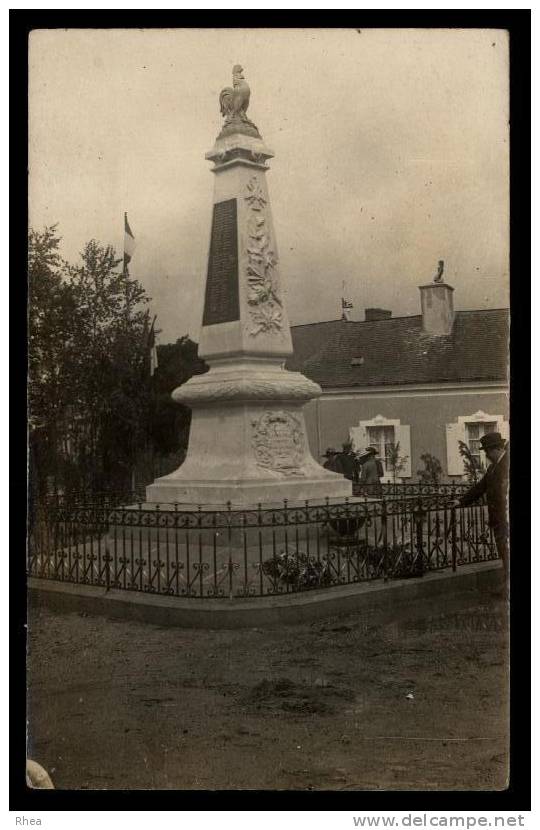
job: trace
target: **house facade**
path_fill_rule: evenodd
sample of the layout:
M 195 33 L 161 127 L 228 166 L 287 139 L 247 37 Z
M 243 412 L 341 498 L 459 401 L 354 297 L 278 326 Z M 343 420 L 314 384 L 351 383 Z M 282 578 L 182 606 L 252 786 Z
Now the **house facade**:
M 287 362 L 287 368 L 298 370 L 322 386 L 323 396 L 305 406 L 305 414 L 311 450 L 320 460 L 327 447 L 339 448 L 350 437 L 356 449 L 376 444 L 385 470 L 385 481 L 392 481 L 391 450 L 399 442 L 399 470 L 395 472 L 397 481 L 415 481 L 424 465 L 421 456 L 427 452 L 440 461 L 445 481 L 462 481 L 464 476 L 463 459 L 458 450 L 462 440 L 476 458 L 480 459 L 479 440 L 485 432 L 496 431 L 509 438 L 508 359 L 509 315 L 507 308 L 454 312 L 452 287 L 442 282 L 420 286 L 421 315 L 396 318 L 383 309 L 366 309 L 365 321 L 353 321 L 345 319 L 291 327 L 295 355 Z

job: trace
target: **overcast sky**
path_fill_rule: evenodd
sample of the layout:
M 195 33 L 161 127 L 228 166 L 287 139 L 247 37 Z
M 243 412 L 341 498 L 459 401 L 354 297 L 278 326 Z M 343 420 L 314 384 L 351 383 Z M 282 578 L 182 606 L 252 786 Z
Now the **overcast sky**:
M 65 257 L 73 261 L 90 238 L 114 245 L 122 256 L 124 210 L 138 244 L 130 268 L 152 297 L 162 344 L 188 333 L 197 340 L 201 318 L 214 180 L 203 154 L 211 148 L 221 127 L 218 99 L 221 88 L 231 85 L 231 67 L 239 62 L 252 89 L 249 115 L 276 156 L 267 175 L 290 324 L 339 318 L 343 280 L 347 297 L 354 302 L 353 319 L 362 319 L 364 307 L 383 306 L 398 316 L 420 313 L 418 285 L 432 279 L 439 259 L 445 259 L 445 278 L 454 288 L 457 309 L 508 306 L 508 113 L 507 40 L 502 30 L 116 30 L 41 30 L 30 35 L 30 223 L 35 228 L 58 222 Z

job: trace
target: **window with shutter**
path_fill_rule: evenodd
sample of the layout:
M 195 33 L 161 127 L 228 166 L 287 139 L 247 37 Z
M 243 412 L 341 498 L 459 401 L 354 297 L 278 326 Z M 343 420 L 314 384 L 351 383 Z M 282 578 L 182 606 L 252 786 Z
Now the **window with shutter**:
M 399 443 L 400 449 L 399 455 L 401 459 L 402 465 L 399 475 L 400 478 L 411 478 L 411 442 L 410 435 L 411 429 L 409 425 L 400 424 L 396 429 L 396 443 Z
M 360 423 L 358 426 L 350 428 L 349 433 L 350 439 L 353 445 L 353 449 L 356 451 L 359 451 L 365 448 L 368 443 L 366 428 Z
M 369 426 L 366 428 L 367 438 L 367 445 L 378 448 L 379 458 L 383 466 L 385 476 L 390 473 L 390 454 L 396 443 L 394 426 Z
M 465 441 L 465 427 L 464 423 L 455 422 L 446 425 L 447 466 L 447 474 L 450 476 L 463 476 L 464 472 L 463 460 L 459 451 L 459 441 Z
M 487 421 L 480 421 L 478 422 L 466 422 L 466 442 L 478 468 L 482 470 L 485 466 L 481 452 L 481 446 L 480 441 L 481 437 L 488 433 L 497 431 L 497 422 Z
M 399 419 L 388 419 L 381 415 L 377 415 L 374 419 L 359 422 L 359 425 L 350 429 L 350 436 L 355 450 L 360 451 L 371 445 L 377 447 L 379 453 L 378 457 L 383 465 L 384 471 L 383 481 L 388 482 L 393 480 L 394 474 L 390 463 L 391 451 L 399 442 L 399 452 L 398 456 L 401 463 L 400 469 L 396 472 L 396 480 L 398 481 L 411 476 L 411 455 L 410 426 L 402 424 Z
M 502 415 L 490 415 L 482 411 L 469 415 L 459 416 L 456 422 L 446 425 L 447 458 L 447 472 L 449 476 L 464 476 L 464 463 L 459 451 L 459 442 L 461 441 L 467 445 L 473 456 L 478 463 L 480 468 L 485 466 L 485 458 L 480 449 L 480 440 L 482 436 L 489 432 L 499 431 L 504 439 L 508 439 L 508 421 L 505 421 Z

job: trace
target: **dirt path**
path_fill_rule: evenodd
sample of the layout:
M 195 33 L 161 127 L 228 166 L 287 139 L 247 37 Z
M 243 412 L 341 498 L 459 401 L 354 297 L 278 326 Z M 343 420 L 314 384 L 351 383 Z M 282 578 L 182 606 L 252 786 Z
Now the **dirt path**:
M 507 778 L 507 632 L 502 601 L 472 592 L 447 604 L 423 601 L 391 624 L 355 615 L 282 628 L 221 631 L 175 629 L 74 614 L 60 615 L 47 610 L 34 610 L 30 618 L 29 695 L 30 755 L 48 769 L 56 786 L 65 789 L 169 788 L 180 789 L 502 789 Z

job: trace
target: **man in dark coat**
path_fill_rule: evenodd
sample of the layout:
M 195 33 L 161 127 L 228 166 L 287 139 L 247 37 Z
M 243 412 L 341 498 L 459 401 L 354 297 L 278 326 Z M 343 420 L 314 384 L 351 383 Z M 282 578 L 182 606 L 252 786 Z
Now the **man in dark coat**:
M 374 456 L 378 455 L 378 449 L 372 446 L 368 446 L 360 457 L 361 469 L 361 473 L 360 480 L 362 484 L 377 485 L 380 483 L 380 471 L 378 459 Z
M 340 455 L 336 449 L 332 448 L 328 448 L 323 456 L 326 460 L 323 465 L 324 468 L 332 472 L 343 474 L 343 469 L 340 460 Z
M 481 449 L 485 452 L 490 464 L 482 479 L 474 485 L 456 502 L 456 506 L 467 506 L 473 503 L 485 495 L 488 508 L 489 524 L 492 529 L 499 556 L 502 560 L 507 581 L 509 570 L 509 550 L 508 537 L 509 533 L 508 512 L 509 447 L 498 431 L 484 435 L 480 440 Z
M 382 489 L 380 485 L 381 476 L 384 472 L 380 460 L 376 458 L 378 451 L 376 447 L 368 446 L 360 456 L 359 460 L 360 468 L 360 483 L 365 489 L 366 494 L 379 499 L 382 495 Z
M 356 455 L 353 450 L 353 443 L 349 441 L 342 444 L 342 451 L 338 454 L 339 462 L 340 462 L 344 477 L 351 481 L 358 482 L 358 463 Z

